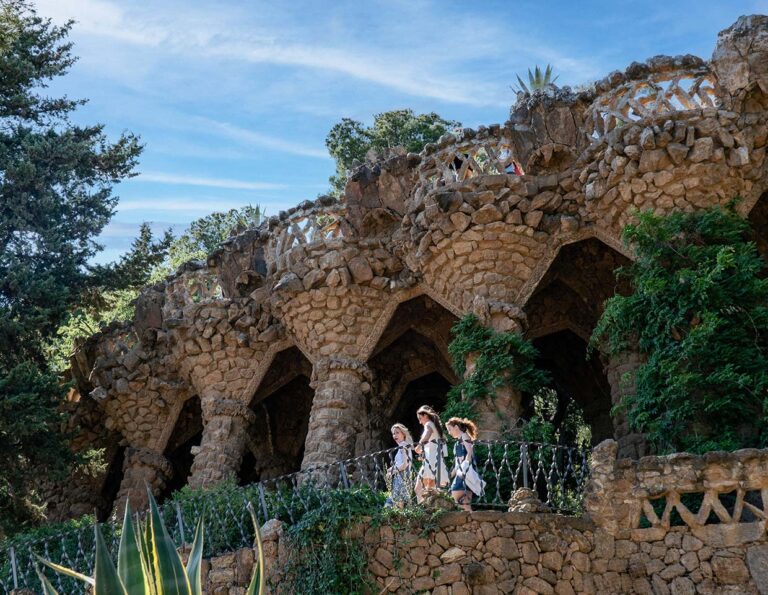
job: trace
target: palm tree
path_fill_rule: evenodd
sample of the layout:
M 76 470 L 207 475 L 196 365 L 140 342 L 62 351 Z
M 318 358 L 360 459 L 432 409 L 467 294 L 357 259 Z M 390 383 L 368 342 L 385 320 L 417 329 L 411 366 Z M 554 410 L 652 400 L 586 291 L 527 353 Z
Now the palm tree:
M 530 93 L 536 90 L 543 89 L 552 84 L 559 78 L 559 75 L 552 78 L 552 66 L 548 64 L 543 72 L 537 65 L 532 73 L 530 69 L 528 69 L 528 85 L 526 85 L 519 75 L 516 75 L 520 88 L 518 89 L 526 93 Z

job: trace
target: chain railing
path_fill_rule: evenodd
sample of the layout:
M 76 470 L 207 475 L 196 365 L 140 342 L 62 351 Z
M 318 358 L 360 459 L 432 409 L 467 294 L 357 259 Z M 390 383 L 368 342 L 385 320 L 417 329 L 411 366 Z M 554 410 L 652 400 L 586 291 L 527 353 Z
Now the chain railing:
M 451 479 L 440 475 L 451 472 L 454 463 L 451 451 L 445 458 L 446 467 L 435 465 L 435 469 L 409 448 L 404 454 L 409 463 L 401 473 L 394 470 L 395 457 L 402 448 L 396 447 L 355 458 L 313 468 L 244 486 L 186 496 L 165 503 L 159 508 L 169 532 L 179 547 L 191 543 L 198 519 L 204 518 L 206 558 L 252 545 L 254 537 L 250 516 L 246 508 L 248 501 L 253 504 L 258 520 L 262 525 L 273 518 L 294 524 L 307 512 L 317 508 L 328 498 L 331 491 L 364 487 L 381 492 L 393 491 L 394 495 L 408 503 L 416 503 L 420 477 L 429 469 L 440 487 Z M 472 507 L 505 509 L 512 492 L 521 487 L 532 488 L 553 511 L 569 514 L 580 514 L 582 493 L 588 476 L 588 451 L 573 447 L 517 441 L 477 441 L 474 445 L 474 467 L 485 482 L 485 491 L 474 498 Z M 27 541 L 15 541 L 13 546 L 0 549 L 0 594 L 21 588 L 38 590 L 39 586 L 34 567 L 34 554 L 86 574 L 92 574 L 94 559 L 94 533 L 92 527 L 83 527 Z M 82 583 L 57 574 L 50 577 L 59 592 L 71 594 L 87 592 Z M 117 551 L 120 535 L 120 520 L 102 524 L 102 530 L 113 555 Z M 396 475 L 403 480 L 395 495 L 393 488 Z M 436 446 L 440 452 L 445 446 L 440 442 Z

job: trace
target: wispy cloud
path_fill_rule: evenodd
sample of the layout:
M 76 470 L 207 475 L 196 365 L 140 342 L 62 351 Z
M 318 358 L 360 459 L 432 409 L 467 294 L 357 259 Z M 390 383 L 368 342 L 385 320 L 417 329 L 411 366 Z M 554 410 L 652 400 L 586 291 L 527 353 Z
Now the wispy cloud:
M 201 187 L 210 187 L 228 189 L 253 190 L 275 190 L 287 188 L 285 184 L 248 181 L 225 178 L 202 177 L 183 174 L 173 174 L 158 172 L 147 172 L 139 175 L 132 181 L 145 182 L 151 182 L 163 184 L 196 186 Z
M 309 147 L 283 139 L 264 134 L 224 122 L 206 118 L 197 119 L 206 126 L 208 132 L 217 132 L 228 138 L 250 145 L 254 145 L 290 154 L 322 159 L 330 159 L 327 150 Z

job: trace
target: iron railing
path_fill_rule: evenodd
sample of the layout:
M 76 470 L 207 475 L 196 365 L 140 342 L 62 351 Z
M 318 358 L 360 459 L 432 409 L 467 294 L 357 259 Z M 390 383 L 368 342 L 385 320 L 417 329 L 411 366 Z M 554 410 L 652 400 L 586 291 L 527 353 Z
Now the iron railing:
M 260 524 L 275 518 L 293 524 L 306 512 L 318 508 L 333 490 L 365 487 L 380 493 L 392 490 L 393 476 L 392 466 L 399 448 L 393 448 L 244 486 L 216 489 L 193 496 L 183 495 L 165 503 L 160 507 L 167 529 L 179 547 L 190 543 L 199 517 L 204 519 L 206 557 L 251 546 L 254 538 L 251 520 L 245 504 L 252 502 Z M 532 488 L 552 510 L 568 514 L 580 514 L 582 493 L 588 476 L 588 451 L 573 447 L 517 441 L 477 441 L 474 445 L 476 470 L 486 483 L 484 493 L 474 498 L 472 507 L 505 509 L 512 492 L 521 487 Z M 11 545 L 0 549 L 0 594 L 21 588 L 40 590 L 34 567 L 34 554 L 86 574 L 92 574 L 94 559 L 94 533 L 92 527 L 83 527 L 29 540 L 14 539 Z M 410 469 L 399 475 L 406 490 L 399 490 L 399 498 L 415 504 L 421 468 L 429 464 L 409 450 L 407 456 L 412 462 Z M 64 576 L 50 574 L 53 585 L 62 593 L 85 593 L 84 585 Z M 116 554 L 120 533 L 120 519 L 102 524 L 102 531 L 112 552 Z M 444 470 L 438 466 L 432 470 L 437 485 L 445 484 Z M 451 469 L 454 457 L 448 452 L 446 469 Z M 438 450 L 443 450 L 443 443 L 437 443 Z

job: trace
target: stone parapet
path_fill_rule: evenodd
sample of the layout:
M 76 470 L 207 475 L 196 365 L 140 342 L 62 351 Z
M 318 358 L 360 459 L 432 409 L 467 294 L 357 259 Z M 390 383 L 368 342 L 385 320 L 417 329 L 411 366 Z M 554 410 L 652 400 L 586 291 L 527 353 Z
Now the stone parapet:
M 696 537 L 688 527 L 674 527 L 665 532 L 625 532 L 613 535 L 587 521 L 553 514 L 508 513 L 495 511 L 451 512 L 441 517 L 435 530 L 425 533 L 416 528 L 409 530 L 363 523 L 348 530 L 349 535 L 360 540 L 368 559 L 368 573 L 381 592 L 400 593 L 429 593 L 434 595 L 569 594 L 576 593 L 610 595 L 629 593 L 648 595 L 663 593 L 683 594 L 762 593 L 768 588 L 768 542 L 763 534 L 738 544 L 724 542 L 716 529 L 712 534 L 703 538 Z M 247 584 L 252 556 L 250 549 L 212 559 L 205 567 L 202 580 L 209 592 L 224 595 L 239 595 Z M 292 551 L 286 534 L 277 520 L 263 528 L 271 593 L 289 593 L 280 572 Z

